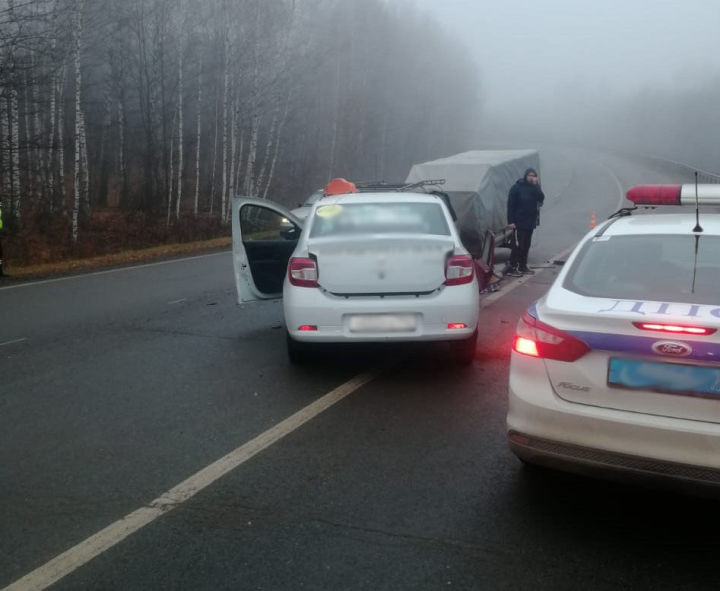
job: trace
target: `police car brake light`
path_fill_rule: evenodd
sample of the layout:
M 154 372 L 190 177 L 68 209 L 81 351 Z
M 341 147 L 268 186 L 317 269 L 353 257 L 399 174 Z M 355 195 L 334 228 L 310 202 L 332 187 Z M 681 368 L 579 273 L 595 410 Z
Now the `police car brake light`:
M 637 185 L 630 188 L 626 195 L 628 200 L 639 206 L 678 205 L 696 205 L 696 189 L 697 191 L 697 205 L 720 205 L 720 184 L 696 184 L 684 184 L 682 185 Z
M 525 313 L 518 323 L 512 349 L 521 354 L 540 358 L 571 362 L 575 361 L 585 355 L 590 349 L 586 343 L 567 333 L 556 328 L 541 322 L 528 313 Z
M 633 322 L 634 326 L 642 330 L 654 331 L 675 334 L 679 334 L 703 336 L 714 334 L 718 329 L 710 328 L 691 326 L 687 326 L 671 324 L 640 322 Z

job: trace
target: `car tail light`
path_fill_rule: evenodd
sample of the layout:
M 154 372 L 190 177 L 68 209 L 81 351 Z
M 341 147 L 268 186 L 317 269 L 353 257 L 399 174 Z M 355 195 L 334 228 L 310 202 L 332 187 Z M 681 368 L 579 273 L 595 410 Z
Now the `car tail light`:
M 449 323 L 448 325 L 448 329 L 465 329 L 467 328 L 467 324 L 465 323 Z
M 527 355 L 535 357 L 539 357 L 539 353 L 538 351 L 536 342 L 534 340 L 522 337 L 516 335 L 515 338 L 513 347 L 516 352 Z
M 545 359 L 551 359 L 569 362 L 575 361 L 587 353 L 590 349 L 586 343 L 569 334 L 541 322 L 526 312 L 518 323 L 512 349 L 518 353 Z
M 448 258 L 446 263 L 445 274 L 446 278 L 445 285 L 457 285 L 469 283 L 473 280 L 474 272 L 473 259 L 468 255 L 456 255 Z
M 315 325 L 302 325 L 298 327 L 298 330 L 304 332 L 308 332 L 317 331 L 317 326 Z
M 298 257 L 294 257 L 290 259 L 288 266 L 288 277 L 291 284 L 300 287 L 318 287 L 318 271 L 316 262 L 312 259 Z
M 718 330 L 714 328 L 668 324 L 660 323 L 636 322 L 632 324 L 637 328 L 644 330 L 661 332 L 675 334 L 682 334 L 703 336 L 713 334 Z

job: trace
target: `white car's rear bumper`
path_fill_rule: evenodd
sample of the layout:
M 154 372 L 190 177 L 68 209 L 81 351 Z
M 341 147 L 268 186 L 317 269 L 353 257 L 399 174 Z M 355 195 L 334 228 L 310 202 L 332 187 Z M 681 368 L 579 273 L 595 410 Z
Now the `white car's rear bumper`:
M 313 288 L 285 287 L 283 302 L 286 325 L 289 333 L 296 340 L 310 342 L 383 342 L 460 340 L 469 337 L 476 330 L 479 314 L 479 295 L 477 281 L 462 285 L 448 286 L 434 294 L 418 297 L 411 295 L 378 297 L 368 296 L 338 297 Z M 404 319 L 413 318 L 413 327 L 406 330 L 394 330 L 358 329 L 352 319 L 364 315 L 370 316 L 387 315 Z M 316 326 L 318 330 L 308 331 L 297 330 L 304 325 Z M 467 328 L 448 328 L 449 324 L 464 323 Z
M 543 361 L 512 352 L 507 423 L 510 447 L 522 460 L 585 473 L 610 472 L 674 478 L 680 480 L 705 483 L 720 487 L 720 425 L 714 423 L 649 415 L 635 412 L 621 411 L 568 402 L 558 397 L 554 392 L 548 378 Z

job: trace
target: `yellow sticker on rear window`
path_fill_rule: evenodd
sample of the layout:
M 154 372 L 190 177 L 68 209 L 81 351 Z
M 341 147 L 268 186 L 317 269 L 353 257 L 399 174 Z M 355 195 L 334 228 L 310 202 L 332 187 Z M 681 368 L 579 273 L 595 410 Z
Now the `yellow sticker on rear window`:
M 343 209 L 341 205 L 333 204 L 319 207 L 316 212 L 316 215 L 323 218 L 331 218 L 336 216 L 340 214 Z

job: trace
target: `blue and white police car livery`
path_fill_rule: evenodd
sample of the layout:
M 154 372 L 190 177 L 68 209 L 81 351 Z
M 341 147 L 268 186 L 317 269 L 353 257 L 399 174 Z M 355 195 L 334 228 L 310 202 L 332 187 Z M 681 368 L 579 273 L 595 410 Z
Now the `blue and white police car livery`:
M 656 477 L 665 482 L 700 482 L 720 489 L 720 213 L 706 211 L 720 204 L 720 185 L 645 185 L 631 188 L 626 196 L 636 207 L 624 209 L 588 233 L 575 249 L 546 295 L 530 307 L 518 324 L 511 359 L 509 386 L 508 434 L 511 450 L 526 462 L 593 474 Z M 673 205 L 679 213 L 666 213 L 667 207 L 651 214 L 631 215 L 637 208 Z

